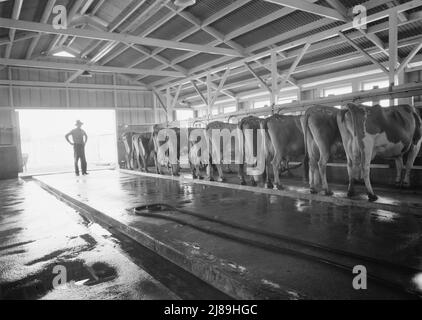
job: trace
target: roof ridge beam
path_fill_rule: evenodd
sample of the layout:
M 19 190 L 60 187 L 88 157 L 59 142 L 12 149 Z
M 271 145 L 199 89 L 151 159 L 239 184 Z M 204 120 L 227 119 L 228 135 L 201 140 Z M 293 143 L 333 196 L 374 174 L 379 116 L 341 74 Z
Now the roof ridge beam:
M 94 65 L 87 65 L 71 63 L 44 62 L 35 60 L 13 59 L 0 58 L 0 65 L 13 66 L 27 67 L 34 68 L 49 69 L 70 70 L 84 70 L 96 72 L 127 74 L 147 74 L 161 76 L 169 76 L 171 77 L 182 78 L 186 76 L 179 72 L 169 71 L 158 71 L 143 69 L 126 68 L 116 67 L 110 67 Z
M 186 51 L 195 51 L 219 55 L 224 55 L 236 57 L 241 55 L 235 50 L 194 44 L 183 42 L 178 42 L 166 40 L 134 36 L 126 34 L 112 33 L 84 30 L 72 28 L 56 30 L 51 25 L 32 22 L 22 21 L 10 19 L 0 18 L 0 26 L 4 28 L 18 29 L 22 30 L 31 31 L 42 32 L 60 35 L 68 35 L 86 38 L 114 41 L 125 43 L 131 43 L 150 46 L 176 49 Z

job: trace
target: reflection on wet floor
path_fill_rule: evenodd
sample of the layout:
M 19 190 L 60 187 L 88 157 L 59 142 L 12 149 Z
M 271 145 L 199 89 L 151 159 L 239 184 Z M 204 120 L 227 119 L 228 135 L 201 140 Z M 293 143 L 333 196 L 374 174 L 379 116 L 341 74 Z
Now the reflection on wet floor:
M 25 182 L 21 180 L 0 181 L 0 299 L 169 299 L 188 298 L 199 293 L 188 291 L 181 296 L 178 291 L 184 291 L 191 280 L 186 274 L 169 266 L 155 268 L 150 264 L 163 263 L 162 259 L 136 244 L 124 237 L 116 237 L 103 228 L 84 219 L 72 209 L 50 195 L 33 182 Z M 224 295 L 196 280 L 199 290 L 202 289 L 204 298 L 225 298 Z M 168 287 L 161 283 L 171 282 Z

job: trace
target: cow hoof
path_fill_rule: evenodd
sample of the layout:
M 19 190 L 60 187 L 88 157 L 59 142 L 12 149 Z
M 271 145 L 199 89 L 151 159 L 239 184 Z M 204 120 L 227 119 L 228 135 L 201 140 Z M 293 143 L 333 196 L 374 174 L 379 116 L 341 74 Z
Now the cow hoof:
M 242 180 L 240 181 L 240 185 L 244 186 L 247 185 L 246 181 Z
M 264 188 L 269 189 L 273 189 L 274 188 L 273 184 L 269 182 L 270 183 L 265 183 Z
M 218 177 L 217 182 L 221 182 L 220 183 L 225 181 L 225 179 L 223 178 L 219 178 Z
M 354 190 L 349 190 L 347 194 L 347 197 L 350 198 L 354 197 L 355 195 L 355 194 Z
M 274 188 L 272 189 L 277 190 L 284 190 L 284 187 L 281 185 L 274 185 Z
M 403 188 L 408 189 L 411 187 L 410 184 L 411 183 L 403 182 L 402 186 Z
M 377 196 L 374 194 L 368 194 L 368 198 L 369 202 L 374 202 L 378 200 L 378 196 Z
M 310 191 L 311 194 L 318 194 L 318 192 L 315 188 L 311 188 Z
M 254 179 L 251 181 L 251 185 L 255 187 L 257 186 L 257 184 L 255 180 Z
M 402 187 L 402 183 L 397 181 L 395 183 L 395 187 L 397 188 L 401 188 Z
M 334 193 L 330 190 L 325 190 L 325 192 L 324 192 L 326 196 L 333 196 Z

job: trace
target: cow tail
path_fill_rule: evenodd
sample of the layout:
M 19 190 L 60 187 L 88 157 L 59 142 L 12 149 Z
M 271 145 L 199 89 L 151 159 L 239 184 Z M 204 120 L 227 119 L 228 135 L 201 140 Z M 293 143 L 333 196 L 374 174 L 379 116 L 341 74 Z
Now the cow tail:
M 413 144 L 415 145 L 419 144 L 418 143 L 422 138 L 422 122 L 421 118 L 416 111 L 413 111 L 413 116 L 415 120 L 415 131 L 413 137 Z
M 268 120 L 266 119 L 260 123 L 260 130 L 262 138 L 263 149 L 264 153 L 264 170 L 263 175 L 262 175 L 264 179 L 267 179 L 267 175 L 269 175 L 269 172 L 267 172 L 267 163 L 269 155 L 268 145 L 269 141 L 268 128 Z
M 306 180 L 309 174 L 309 164 L 310 160 L 309 155 L 308 144 L 307 144 L 309 132 L 309 125 L 308 127 L 310 114 L 309 112 L 305 112 L 305 115 L 303 123 L 304 144 L 305 156 L 303 163 L 304 167 L 304 172 L 305 178 Z
M 347 108 L 350 113 L 352 121 L 353 129 L 353 133 L 354 137 L 357 137 L 358 133 L 358 124 L 356 110 L 357 107 L 356 106 L 352 104 L 348 104 L 347 107 Z

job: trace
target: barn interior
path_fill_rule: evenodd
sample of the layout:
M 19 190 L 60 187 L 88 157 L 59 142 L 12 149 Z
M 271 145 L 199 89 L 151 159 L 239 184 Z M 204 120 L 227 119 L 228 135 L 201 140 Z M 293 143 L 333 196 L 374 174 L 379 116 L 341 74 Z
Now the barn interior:
M 276 171 L 249 178 L 240 185 L 238 164 L 232 162 L 222 165 L 223 177 L 212 165 L 199 171 L 200 180 L 191 171 L 189 150 L 180 150 L 178 175 L 170 164 L 157 171 L 153 156 L 140 159 L 138 147 L 150 155 L 158 147 L 154 138 L 158 127 L 203 131 L 216 121 L 237 129 L 244 118 L 255 117 L 264 123 L 275 115 L 300 118 L 315 105 L 330 107 L 339 114 L 353 103 L 378 112 L 386 112 L 395 106 L 409 105 L 415 117 L 410 128 L 400 115 L 395 123 L 410 134 L 416 149 L 420 147 L 422 96 L 422 0 L 55 0 L 0 0 L 0 299 L 276 299 L 420 299 L 422 295 L 422 153 L 417 149 L 407 185 L 397 183 L 396 159 L 376 155 L 370 164 L 370 178 L 378 199 L 369 202 L 365 184 L 357 182 L 357 194 L 350 198 L 348 157 L 340 140 L 332 151 L 325 172 L 333 194 L 309 191 L 309 174 L 303 156 L 291 156 L 280 174 L 283 186 L 268 189 L 267 176 L 276 179 Z M 89 172 L 74 175 L 74 150 L 64 139 L 79 119 L 88 136 L 85 149 Z M 365 269 L 365 285 L 355 281 L 361 267 Z M 151 134 L 150 145 L 140 143 L 142 134 Z M 255 148 L 253 156 L 259 159 L 260 151 Z M 377 135 L 366 128 L 366 136 Z

